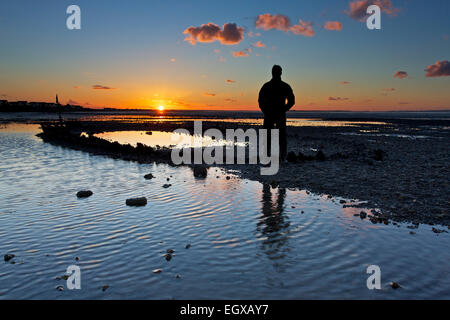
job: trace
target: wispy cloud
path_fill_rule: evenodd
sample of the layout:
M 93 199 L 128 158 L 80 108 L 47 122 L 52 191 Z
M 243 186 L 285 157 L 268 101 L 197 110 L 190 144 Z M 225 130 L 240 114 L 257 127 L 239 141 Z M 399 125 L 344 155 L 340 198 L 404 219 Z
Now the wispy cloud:
M 331 96 L 327 98 L 329 99 L 327 100 L 332 101 L 344 101 L 349 100 L 349 98 L 343 97 L 333 97 Z
M 264 48 L 266 47 L 266 45 L 260 41 L 258 41 L 252 44 L 253 47 Z
M 342 23 L 337 21 L 327 21 L 324 26 L 324 29 L 332 31 L 341 31 L 342 29 Z
M 408 73 L 405 71 L 398 71 L 394 74 L 394 78 L 401 79 L 407 78 L 408 77 Z
M 237 81 L 229 79 L 228 79 L 227 78 L 226 83 L 234 83 Z
M 235 45 L 241 42 L 243 39 L 244 28 L 238 26 L 234 23 L 228 23 L 224 24 L 222 28 L 217 25 L 213 23 L 207 23 L 209 24 L 204 24 L 199 27 L 191 26 L 182 32 L 188 36 L 184 39 L 194 45 L 198 42 L 208 43 L 218 41 L 224 45 Z
M 352 83 L 348 81 L 342 81 L 340 82 L 339 83 L 339 84 L 343 85 L 347 85 Z
M 205 96 L 213 97 L 216 96 L 216 93 L 210 93 L 206 92 L 202 94 Z
M 97 85 L 93 85 L 92 88 L 92 89 L 97 90 L 115 90 L 118 88 L 114 88 L 106 86 L 95 84 Z
M 255 24 L 256 28 L 261 28 L 265 30 L 269 30 L 273 29 L 280 30 L 286 32 L 291 32 L 296 35 L 301 35 L 309 37 L 313 37 L 315 33 L 311 22 L 305 22 L 300 19 L 298 25 L 292 25 L 288 16 L 276 14 L 274 15 L 268 13 L 257 16 Z
M 250 50 L 252 49 L 248 48 L 243 50 L 232 52 L 232 55 L 235 57 L 248 57 L 250 52 L 252 51 Z
M 397 14 L 399 10 L 393 6 L 391 0 L 354 0 L 349 3 L 349 9 L 344 12 L 353 19 L 361 21 L 365 21 L 367 17 L 367 8 L 371 5 L 376 5 L 380 7 L 381 11 L 389 15 L 393 16 Z
M 383 91 L 388 92 L 392 92 L 397 90 L 394 88 L 384 88 Z
M 425 69 L 426 73 L 426 77 L 439 77 L 450 76 L 450 62 L 446 60 L 442 60 L 444 61 L 438 61 L 434 64 L 429 66 Z

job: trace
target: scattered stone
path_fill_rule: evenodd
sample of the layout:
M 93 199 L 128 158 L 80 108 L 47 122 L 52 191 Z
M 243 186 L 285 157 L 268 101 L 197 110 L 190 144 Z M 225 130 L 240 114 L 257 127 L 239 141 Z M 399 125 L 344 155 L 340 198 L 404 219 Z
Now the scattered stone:
M 153 174 L 151 173 L 147 174 L 143 177 L 148 180 L 151 179 L 155 178 Z
M 78 192 L 77 193 L 77 197 L 80 198 L 85 198 L 89 197 L 93 195 L 93 192 L 89 190 L 82 190 Z
M 191 246 L 191 244 L 188 244 L 184 247 L 187 249 L 189 249 Z
M 103 285 L 101 289 L 102 289 L 103 292 L 107 290 L 109 287 L 109 285 Z
M 361 211 L 359 215 L 361 219 L 365 219 L 367 217 L 367 213 L 365 211 Z
M 392 283 L 390 284 L 393 289 L 397 289 L 401 287 L 398 283 L 394 282 L 390 282 Z
M 226 180 L 230 180 L 231 179 L 230 176 L 226 176 Z
M 11 260 L 11 259 L 15 257 L 15 255 L 13 254 L 5 254 L 4 257 L 4 261 L 7 262 Z
M 433 232 L 437 234 L 444 233 L 449 233 L 445 230 L 438 229 L 433 227 L 432 230 Z
M 172 254 L 168 253 L 166 253 L 165 255 L 164 253 L 164 258 L 165 256 L 166 261 L 170 261 L 172 258 Z
M 142 198 L 131 198 L 126 200 L 126 205 L 131 206 L 145 206 L 147 203 L 147 199 L 144 197 L 140 197 Z
M 79 257 L 75 257 L 75 260 L 78 261 L 79 261 Z
M 415 232 L 411 231 L 410 230 L 409 234 L 412 235 L 417 234 Z
M 199 178 L 206 178 L 207 176 L 207 170 L 206 166 L 202 165 L 195 165 L 193 168 L 194 177 Z
M 170 184 L 165 184 L 164 183 L 163 188 L 168 188 L 172 185 Z
M 319 150 L 316 155 L 316 160 L 320 161 L 324 161 L 326 158 L 324 154 L 321 150 Z
M 154 268 L 153 273 L 158 274 L 156 273 L 161 273 L 162 271 L 162 269 L 155 269 Z
M 171 249 L 167 249 L 166 252 L 170 254 L 172 254 L 176 251 L 172 249 Z
M 291 152 L 288 153 L 287 158 L 286 158 L 288 162 L 295 163 L 297 161 L 297 157 L 295 153 L 291 151 Z
M 63 280 L 68 280 L 69 276 L 69 275 L 66 274 L 61 277 Z
M 170 181 L 170 178 L 169 177 L 165 180 Z
M 65 288 L 61 285 L 60 285 L 56 287 L 56 290 L 61 291 L 65 290 L 63 289 Z
M 275 188 L 280 184 L 276 181 L 272 181 L 270 184 L 270 186 L 273 188 Z
M 177 279 L 181 278 L 181 277 L 178 273 L 176 276 Z
M 342 204 L 346 203 L 346 201 L 344 200 L 340 200 L 339 203 Z

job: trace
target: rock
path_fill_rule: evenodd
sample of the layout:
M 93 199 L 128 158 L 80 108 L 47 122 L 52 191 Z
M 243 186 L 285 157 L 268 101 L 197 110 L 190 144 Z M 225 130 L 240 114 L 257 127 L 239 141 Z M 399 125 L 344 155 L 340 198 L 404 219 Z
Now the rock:
M 326 158 L 324 154 L 321 150 L 319 150 L 316 155 L 316 160 L 323 161 L 326 159 Z
M 147 174 L 143 177 L 148 180 L 155 178 L 153 174 L 151 173 Z
M 78 261 L 79 261 L 79 257 L 75 257 L 75 260 Z
M 64 287 L 60 285 L 56 287 L 56 290 L 61 291 L 65 290 L 64 289 Z
M 69 275 L 66 274 L 61 277 L 63 280 L 68 280 L 69 276 Z
M 89 190 L 82 190 L 78 192 L 77 193 L 77 197 L 80 198 L 85 198 L 89 197 L 93 195 L 93 192 Z
M 437 229 L 433 227 L 432 230 L 433 232 L 438 234 L 443 233 L 449 233 L 445 230 Z
M 166 260 L 166 261 L 170 261 L 172 258 L 172 254 L 168 253 L 167 252 L 164 256 Z
M 344 200 L 340 200 L 339 203 L 342 204 L 346 203 L 346 201 Z
M 412 231 L 409 232 L 410 235 L 414 235 L 416 233 Z
M 390 284 L 393 289 L 397 289 L 401 287 L 398 283 L 394 282 L 390 282 L 392 283 Z
M 207 176 L 207 170 L 206 166 L 202 165 L 195 165 L 193 168 L 194 177 L 199 178 L 206 178 Z
M 169 177 L 165 180 L 170 181 L 170 178 Z
M 184 247 L 187 249 L 189 249 L 191 246 L 191 244 L 188 244 Z
M 373 151 L 373 159 L 377 161 L 382 161 L 384 157 L 385 152 L 384 151 L 380 149 L 377 149 Z
M 165 184 L 161 187 L 166 188 L 168 188 L 172 185 L 170 184 Z
M 15 257 L 15 255 L 13 254 L 5 254 L 4 257 L 4 261 L 7 262 L 11 260 L 11 259 Z
M 359 215 L 361 219 L 365 219 L 367 217 L 367 213 L 365 211 L 361 211 Z
M 226 180 L 230 180 L 231 179 L 230 176 L 226 176 Z
M 166 252 L 170 254 L 172 254 L 176 251 L 172 249 L 171 249 L 167 249 Z
M 162 269 L 155 269 L 154 268 L 153 273 L 158 274 L 156 273 L 161 273 L 162 271 Z
M 291 152 L 288 153 L 286 160 L 289 162 L 293 163 L 297 161 L 297 157 L 295 153 L 291 151 Z
M 140 197 L 142 198 L 131 198 L 126 200 L 126 205 L 131 206 L 145 206 L 147 203 L 147 199 L 144 197 Z
M 177 279 L 181 278 L 181 277 L 178 273 L 176 276 Z
M 279 184 L 277 181 L 272 181 L 270 184 L 270 185 L 273 189 L 277 187 Z
M 107 290 L 109 287 L 109 285 L 103 285 L 101 289 L 102 289 L 103 292 Z

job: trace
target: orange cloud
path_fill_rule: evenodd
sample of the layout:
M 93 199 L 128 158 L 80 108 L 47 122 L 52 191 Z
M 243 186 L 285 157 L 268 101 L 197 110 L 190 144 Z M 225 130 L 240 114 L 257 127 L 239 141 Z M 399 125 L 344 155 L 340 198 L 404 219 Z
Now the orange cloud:
M 217 95 L 214 93 L 203 93 L 204 96 L 208 96 L 213 97 Z
M 392 92 L 396 90 L 395 88 L 386 88 L 384 89 L 383 90 L 383 91 L 390 92 Z
M 425 69 L 426 73 L 426 77 L 437 77 L 450 76 L 450 62 L 446 60 L 442 60 L 444 61 L 438 61 L 434 64 L 429 66 Z
M 248 57 L 250 52 L 251 52 L 251 49 L 247 48 L 247 49 L 234 52 L 232 52 L 232 55 L 235 57 Z
M 342 29 L 342 23 L 337 21 L 327 21 L 324 26 L 324 27 L 326 30 L 335 31 L 341 31 Z
M 343 85 L 347 85 L 352 83 L 348 81 L 347 81 L 341 81 L 340 84 Z
M 199 27 L 194 27 L 192 26 L 186 29 L 183 33 L 187 35 L 184 41 L 187 41 L 194 45 L 198 42 L 208 43 L 218 41 L 224 45 L 235 45 L 243 40 L 243 36 L 244 30 L 242 27 L 238 27 L 235 23 L 227 23 L 223 25 L 222 29 L 217 25 L 213 23 L 207 23 L 209 24 L 204 24 Z
M 392 16 L 397 14 L 399 10 L 393 7 L 391 0 L 357 0 L 349 2 L 349 10 L 344 12 L 348 15 L 353 19 L 363 21 L 367 18 L 367 8 L 371 5 L 376 5 L 380 7 L 381 11 L 387 14 Z
M 291 32 L 295 35 L 301 35 L 309 37 L 313 37 L 315 33 L 312 26 L 312 22 L 305 22 L 299 19 L 299 24 L 295 25 L 291 25 L 290 19 L 286 16 L 277 14 L 273 15 L 267 13 L 258 16 L 255 23 L 256 28 L 261 28 L 267 30 L 275 29 L 287 32 Z
M 92 89 L 97 90 L 115 90 L 116 88 L 109 87 L 107 86 L 100 85 L 96 84 L 98 85 L 94 85 L 93 84 Z
M 265 44 L 260 41 L 255 42 L 257 43 L 252 44 L 252 46 L 261 48 L 265 48 L 266 46 Z
M 394 78 L 403 79 L 408 77 L 408 75 L 406 71 L 398 71 L 394 74 Z
M 225 81 L 228 83 L 234 83 L 237 81 L 228 79 Z

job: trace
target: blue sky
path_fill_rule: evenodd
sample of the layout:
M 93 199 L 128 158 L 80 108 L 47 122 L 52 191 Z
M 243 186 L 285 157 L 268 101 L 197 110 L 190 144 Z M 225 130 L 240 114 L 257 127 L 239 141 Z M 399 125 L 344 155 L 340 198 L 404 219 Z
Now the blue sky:
M 449 76 L 426 77 L 425 68 L 438 62 L 450 60 L 450 2 L 445 0 L 422 1 L 416 0 L 390 1 L 398 13 L 392 15 L 382 12 L 382 30 L 368 30 L 364 22 L 352 19 L 347 13 L 351 0 L 303 1 L 103 1 L 18 1 L 0 2 L 0 35 L 2 46 L 0 53 L 0 95 L 9 100 L 20 99 L 50 101 L 58 91 L 64 102 L 75 102 L 88 106 L 139 107 L 153 108 L 162 105 L 168 108 L 219 109 L 255 109 L 258 90 L 264 82 L 270 79 L 270 69 L 274 63 L 284 67 L 284 79 L 292 86 L 297 97 L 296 109 L 346 109 L 373 110 L 396 109 L 450 109 Z M 199 27 L 210 22 L 222 27 L 225 23 L 235 23 L 244 30 L 242 40 L 233 45 L 224 45 L 219 42 L 198 43 L 194 45 L 184 40 L 186 35 L 182 32 L 191 26 Z M 289 16 L 292 25 L 297 24 L 299 19 L 313 24 L 314 36 L 297 35 L 277 29 L 267 30 L 255 28 L 256 17 L 266 14 Z M 77 4 L 81 9 L 81 30 L 67 30 L 66 25 L 66 8 L 71 4 Z M 323 26 L 328 20 L 342 23 L 342 31 L 326 31 Z M 232 52 L 251 49 L 248 57 L 234 57 Z M 408 77 L 403 80 L 392 77 L 399 70 L 407 71 Z M 251 45 L 260 40 L 267 47 L 257 48 Z M 93 90 L 94 85 L 106 86 L 111 90 Z M 262 35 L 250 37 L 249 32 Z M 342 81 L 351 82 L 343 86 Z

